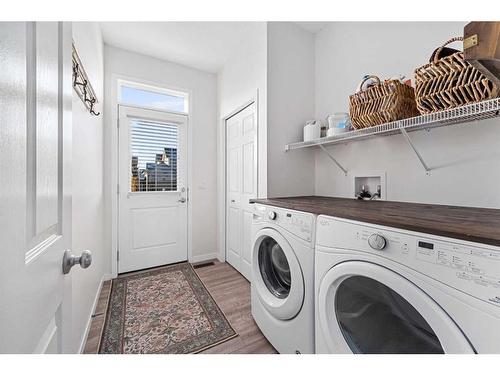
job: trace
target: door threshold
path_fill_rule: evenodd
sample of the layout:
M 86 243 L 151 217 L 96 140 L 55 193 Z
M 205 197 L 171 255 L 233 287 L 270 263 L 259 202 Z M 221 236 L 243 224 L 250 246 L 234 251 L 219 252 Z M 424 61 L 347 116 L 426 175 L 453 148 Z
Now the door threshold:
M 157 266 L 147 267 L 149 268 L 140 269 L 132 271 L 122 272 L 124 273 L 118 273 L 117 279 L 118 278 L 126 276 L 129 276 L 130 274 L 137 273 L 147 272 L 152 270 L 170 266 L 183 263 L 187 263 L 189 261 L 185 260 L 183 261 L 182 261 L 166 264 L 161 265 Z

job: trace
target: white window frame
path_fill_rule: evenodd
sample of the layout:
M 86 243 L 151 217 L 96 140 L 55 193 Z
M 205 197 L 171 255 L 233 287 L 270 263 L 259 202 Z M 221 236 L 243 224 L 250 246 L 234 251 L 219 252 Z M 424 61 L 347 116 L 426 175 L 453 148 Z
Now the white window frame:
M 118 104 L 122 105 L 131 106 L 137 106 L 131 103 L 127 103 L 123 102 L 121 97 L 122 87 L 124 86 L 144 91 L 147 91 L 160 94 L 164 94 L 172 96 L 181 97 L 184 99 L 184 105 L 185 111 L 179 112 L 163 108 L 142 106 L 140 107 L 143 108 L 166 111 L 172 113 L 189 114 L 189 95 L 187 92 L 170 89 L 137 82 L 121 79 L 117 79 L 117 88 Z

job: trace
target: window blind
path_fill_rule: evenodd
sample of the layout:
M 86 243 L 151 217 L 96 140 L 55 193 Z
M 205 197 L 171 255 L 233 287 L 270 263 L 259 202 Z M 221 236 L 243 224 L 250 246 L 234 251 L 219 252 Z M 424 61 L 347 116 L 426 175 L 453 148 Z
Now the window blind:
M 131 191 L 172 191 L 177 189 L 177 158 L 178 136 L 178 129 L 177 125 L 149 121 L 147 120 L 133 120 L 131 123 L 131 131 L 130 136 L 132 160 L 132 168 Z

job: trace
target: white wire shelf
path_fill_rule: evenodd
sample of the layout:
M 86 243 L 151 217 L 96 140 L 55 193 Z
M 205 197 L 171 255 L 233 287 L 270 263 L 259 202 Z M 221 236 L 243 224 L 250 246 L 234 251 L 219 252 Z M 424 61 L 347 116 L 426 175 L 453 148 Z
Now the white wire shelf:
M 289 144 L 285 146 L 285 151 L 304 148 L 319 147 L 338 168 L 347 176 L 348 170 L 324 147 L 331 145 L 348 143 L 367 139 L 373 137 L 385 136 L 395 134 L 402 134 L 409 145 L 416 155 L 428 176 L 432 169 L 427 164 L 408 134 L 408 132 L 481 120 L 500 116 L 500 98 L 490 100 L 451 109 L 439 112 L 396 121 L 337 135 L 304 142 L 300 142 Z
M 285 151 L 319 146 L 321 149 L 325 146 L 362 140 L 373 137 L 384 136 L 408 132 L 474 121 L 486 119 L 500 116 L 500 98 L 490 100 L 472 104 L 447 110 L 383 124 L 337 135 L 304 142 L 298 142 L 285 145 Z

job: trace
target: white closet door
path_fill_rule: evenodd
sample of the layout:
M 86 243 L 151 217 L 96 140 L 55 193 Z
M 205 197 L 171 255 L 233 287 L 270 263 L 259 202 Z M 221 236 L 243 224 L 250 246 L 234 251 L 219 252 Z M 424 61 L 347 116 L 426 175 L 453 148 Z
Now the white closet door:
M 249 199 L 257 197 L 257 129 L 255 103 L 247 107 L 230 118 L 226 120 L 226 201 L 226 260 L 244 276 L 250 281 L 251 275 L 251 259 L 252 255 L 251 232 L 252 213 Z

